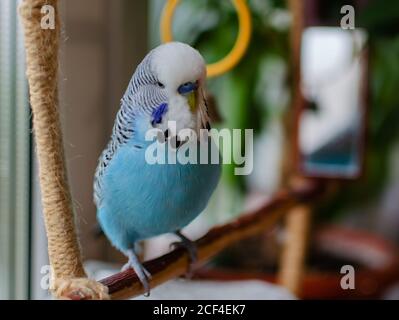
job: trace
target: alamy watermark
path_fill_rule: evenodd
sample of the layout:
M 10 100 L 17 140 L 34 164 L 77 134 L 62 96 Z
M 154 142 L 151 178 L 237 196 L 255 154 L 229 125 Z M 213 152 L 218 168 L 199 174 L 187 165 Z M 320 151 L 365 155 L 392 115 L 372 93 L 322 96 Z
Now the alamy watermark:
M 355 270 L 353 266 L 351 265 L 343 265 L 340 270 L 340 273 L 344 275 L 341 279 L 340 284 L 341 288 L 344 290 L 354 290 L 355 288 Z
M 43 275 L 40 280 L 40 288 L 44 290 L 48 290 L 50 289 L 51 271 L 51 266 L 49 265 L 43 265 L 40 270 L 40 273 Z
M 248 175 L 252 173 L 253 169 L 253 129 L 229 129 L 225 128 L 220 130 L 216 129 L 200 129 L 199 133 L 192 129 L 186 128 L 177 132 L 177 123 L 174 121 L 168 121 L 168 127 L 167 134 L 158 128 L 152 128 L 147 131 L 145 135 L 145 140 L 150 143 L 145 147 L 145 159 L 148 164 L 196 164 L 232 164 L 237 165 L 233 172 L 237 175 Z
M 340 13 L 343 14 L 340 23 L 341 28 L 345 30 L 351 30 L 355 29 L 355 8 L 351 5 L 345 5 L 340 8 Z M 41 28 L 45 30 L 48 29 L 55 29 L 55 8 L 51 5 L 44 5 L 41 9 L 42 16 L 41 23 Z
M 340 23 L 341 28 L 345 30 L 354 30 L 355 28 L 355 10 L 353 6 L 349 5 L 345 5 L 341 7 L 340 13 L 343 14 Z
M 55 28 L 55 8 L 51 5 L 43 5 L 41 9 L 42 18 L 41 19 L 41 29 L 45 30 L 50 29 L 54 30 Z
M 340 274 L 342 274 L 343 275 L 340 281 L 340 287 L 344 290 L 354 290 L 355 288 L 355 270 L 353 266 L 351 265 L 343 265 L 340 270 Z M 41 268 L 40 272 L 43 276 L 41 277 L 40 284 L 41 289 L 45 290 L 49 290 L 50 286 L 51 274 L 52 273 L 50 265 L 43 265 Z

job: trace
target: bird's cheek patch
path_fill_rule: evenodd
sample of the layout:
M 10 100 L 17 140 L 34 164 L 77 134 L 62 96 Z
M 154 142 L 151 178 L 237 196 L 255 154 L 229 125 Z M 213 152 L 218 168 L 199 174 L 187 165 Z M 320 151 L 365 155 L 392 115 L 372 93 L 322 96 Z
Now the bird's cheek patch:
M 162 119 L 164 115 L 168 110 L 168 105 L 167 103 L 163 103 L 155 109 L 152 113 L 152 117 L 153 119 L 151 123 L 153 126 L 162 122 Z

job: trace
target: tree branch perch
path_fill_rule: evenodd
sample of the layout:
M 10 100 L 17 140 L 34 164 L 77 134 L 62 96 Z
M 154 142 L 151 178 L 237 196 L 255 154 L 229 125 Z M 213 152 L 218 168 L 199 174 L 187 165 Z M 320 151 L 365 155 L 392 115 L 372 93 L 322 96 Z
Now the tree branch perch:
M 273 198 L 258 209 L 251 213 L 245 214 L 233 221 L 224 225 L 213 227 L 206 235 L 194 242 L 198 249 L 198 265 L 203 264 L 227 247 L 240 240 L 264 231 L 273 227 L 280 218 L 291 208 L 299 204 L 313 200 L 319 196 L 324 189 L 322 183 L 312 180 L 288 190 L 282 191 L 276 194 Z M 151 273 L 152 277 L 150 283 L 151 289 L 167 281 L 185 274 L 189 266 L 189 257 L 185 249 L 179 248 L 169 253 L 157 258 L 144 263 L 145 268 Z M 112 299 L 125 299 L 135 297 L 145 292 L 138 278 L 133 270 L 130 269 L 111 276 L 100 281 L 103 285 L 107 286 Z

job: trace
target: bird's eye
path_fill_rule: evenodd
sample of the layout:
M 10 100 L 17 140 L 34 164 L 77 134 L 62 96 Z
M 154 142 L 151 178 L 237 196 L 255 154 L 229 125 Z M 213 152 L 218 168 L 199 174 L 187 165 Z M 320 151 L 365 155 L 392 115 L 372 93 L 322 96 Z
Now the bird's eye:
M 186 82 L 178 87 L 178 93 L 182 94 L 184 95 L 192 92 L 198 89 L 198 83 L 196 82 Z
M 163 88 L 165 87 L 164 84 L 158 81 L 157 84 L 158 87 Z

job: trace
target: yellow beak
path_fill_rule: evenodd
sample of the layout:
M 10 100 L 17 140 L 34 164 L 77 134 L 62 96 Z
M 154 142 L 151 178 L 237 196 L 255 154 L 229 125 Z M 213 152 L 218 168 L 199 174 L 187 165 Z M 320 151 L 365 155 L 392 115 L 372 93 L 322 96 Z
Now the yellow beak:
M 194 91 L 190 93 L 189 93 L 187 97 L 188 101 L 188 103 L 192 112 L 196 111 L 197 106 L 196 101 L 196 92 Z

